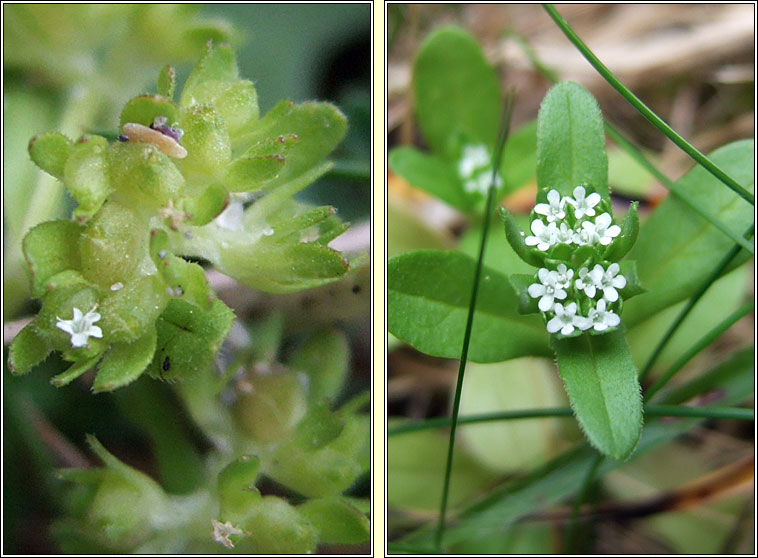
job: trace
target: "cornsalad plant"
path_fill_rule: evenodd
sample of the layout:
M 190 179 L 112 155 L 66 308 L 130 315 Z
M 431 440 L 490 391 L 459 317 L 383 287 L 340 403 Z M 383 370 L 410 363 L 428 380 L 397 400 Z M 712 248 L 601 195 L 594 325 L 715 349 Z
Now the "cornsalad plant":
M 313 553 L 320 544 L 357 544 L 369 541 L 368 500 L 343 495 L 370 471 L 368 392 L 343 400 L 350 358 L 346 336 L 337 328 L 322 326 L 301 337 L 283 359 L 286 329 L 281 311 L 239 329 L 235 350 L 216 364 L 221 346 L 233 325 L 235 313 L 217 298 L 199 262 L 206 262 L 247 286 L 270 293 L 294 293 L 340 281 L 361 284 L 366 255 L 339 253 L 328 244 L 347 229 L 331 207 L 315 207 L 293 198 L 331 168 L 324 159 L 344 137 L 347 121 L 331 103 L 282 101 L 261 118 L 254 83 L 239 77 L 234 50 L 228 45 L 209 42 L 178 95 L 174 68 L 166 66 L 157 79 L 157 93 L 135 96 L 122 108 L 117 138 L 90 132 L 73 141 L 57 132 L 38 134 L 28 144 L 33 163 L 62 182 L 77 204 L 72 219 L 49 220 L 32 228 L 23 240 L 23 253 L 30 270 L 32 295 L 41 301 L 41 310 L 10 344 L 8 367 L 16 375 L 26 374 L 55 351 L 70 367 L 50 380 L 60 388 L 95 368 L 92 392 L 126 391 L 122 398 L 157 437 L 163 476 L 180 489 L 178 494 L 115 457 L 92 435 L 87 443 L 104 464 L 94 469 L 66 468 L 57 473 L 66 484 L 64 515 L 54 524 L 54 535 L 64 551 L 78 553 Z M 161 401 L 146 377 L 169 383 L 211 448 L 202 460 L 183 440 L 166 436 Z M 176 471 L 177 458 L 186 471 Z
M 677 405 L 718 385 L 717 406 L 738 405 L 752 393 L 749 347 L 720 366 L 674 388 L 666 384 L 690 358 L 752 309 L 752 303 L 711 306 L 686 321 L 690 310 L 714 282 L 721 297 L 745 278 L 741 271 L 728 275 L 753 255 L 753 141 L 744 139 L 722 147 L 706 157 L 695 153 L 699 165 L 674 183 L 661 174 L 602 117 L 596 100 L 577 83 L 557 82 L 542 100 L 538 118 L 509 134 L 500 160 L 497 123 L 503 97 L 495 74 L 476 41 L 460 28 L 444 27 L 433 31 L 421 46 L 414 62 L 412 88 L 416 120 L 429 152 L 402 146 L 389 151 L 389 168 L 413 185 L 458 210 L 470 224 L 456 250 L 429 249 L 444 243 L 431 235 L 401 236 L 422 227 L 395 213 L 397 248 L 388 263 L 388 324 L 391 335 L 428 355 L 461 360 L 457 385 L 452 397 L 452 419 L 399 421 L 389 426 L 388 493 L 398 531 L 389 548 L 398 553 L 547 552 L 545 524 L 516 523 L 576 495 L 564 546 L 571 551 L 578 511 L 598 479 L 697 425 L 698 418 L 667 422 L 656 420 L 661 416 L 753 418 L 752 410 L 714 406 L 694 409 Z M 606 133 L 673 192 L 640 224 L 637 202 L 631 202 L 620 220 L 615 214 L 609 190 Z M 488 234 L 495 202 L 528 182 L 536 177 L 537 196 L 529 216 L 515 215 L 502 207 L 493 223 L 506 233 Z M 677 337 L 680 354 L 666 354 L 666 369 L 652 381 L 648 377 L 661 352 L 683 321 L 687 328 Z M 588 444 L 577 443 L 576 432 L 554 417 L 574 416 Z M 549 5 L 546 9 L 579 47 L 587 49 Z M 600 71 L 633 103 L 640 102 L 603 67 Z M 568 401 L 553 386 L 554 367 L 545 358 L 553 358 Z M 450 438 L 421 431 L 450 425 Z M 454 444 L 457 425 L 466 424 L 460 444 Z M 680 138 L 651 118 L 670 137 Z

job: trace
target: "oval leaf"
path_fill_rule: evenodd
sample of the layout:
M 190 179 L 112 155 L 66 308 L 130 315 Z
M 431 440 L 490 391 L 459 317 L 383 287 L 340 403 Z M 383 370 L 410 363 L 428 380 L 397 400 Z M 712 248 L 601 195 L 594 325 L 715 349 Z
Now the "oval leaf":
M 151 328 L 144 336 L 131 343 L 122 343 L 114 344 L 110 350 L 106 353 L 98 368 L 98 372 L 93 385 L 93 392 L 98 393 L 112 390 L 126 385 L 137 379 L 146 369 L 153 357 L 155 351 L 157 335 L 155 329 Z
M 564 383 L 572 408 L 581 427 L 590 443 L 604 454 L 620 460 L 626 459 L 637 445 L 642 429 L 642 401 L 637 369 L 632 360 L 623 332 L 615 331 L 598 336 L 582 335 L 577 337 L 560 339 L 553 337 L 551 343 L 556 355 L 559 373 Z
M 562 82 L 551 88 L 541 105 L 538 117 L 537 142 L 537 182 L 539 187 L 538 200 L 544 203 L 548 190 L 555 189 L 563 196 L 573 196 L 574 187 L 581 185 L 589 185 L 604 199 L 608 200 L 608 168 L 602 117 L 596 101 L 590 93 L 576 83 Z
M 460 358 L 476 261 L 461 252 L 415 251 L 392 258 L 388 265 L 388 303 L 389 331 L 424 353 L 449 358 Z M 475 362 L 497 362 L 521 356 L 549 356 L 548 339 L 543 320 L 538 316 L 523 316 L 518 313 L 519 299 L 505 276 L 486 267 L 482 275 L 468 358 Z

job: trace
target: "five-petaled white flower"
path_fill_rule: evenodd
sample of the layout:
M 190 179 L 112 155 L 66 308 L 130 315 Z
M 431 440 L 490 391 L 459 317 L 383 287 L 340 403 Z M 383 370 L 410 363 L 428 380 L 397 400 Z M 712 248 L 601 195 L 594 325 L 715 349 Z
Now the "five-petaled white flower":
M 576 315 L 577 305 L 574 301 L 564 306 L 560 303 L 556 303 L 553 309 L 555 313 L 555 317 L 548 321 L 546 325 L 548 332 L 555 333 L 559 332 L 564 335 L 569 335 L 573 332 L 575 328 L 586 324 L 586 318 Z
M 565 289 L 570 287 L 571 279 L 574 273 L 573 269 L 569 269 L 566 265 L 561 263 L 557 267 L 557 271 L 555 271 L 556 285 L 561 288 Z
M 620 317 L 612 311 L 606 309 L 606 299 L 600 299 L 597 303 L 596 307 L 590 309 L 587 318 L 585 318 L 586 324 L 580 329 L 585 329 L 594 328 L 595 331 L 603 331 L 611 327 L 617 327 L 620 323 Z
M 211 520 L 213 528 L 212 536 L 215 541 L 222 544 L 227 548 L 230 549 L 234 548 L 234 543 L 229 539 L 230 535 L 244 535 L 245 533 L 240 529 L 236 527 L 229 521 L 222 523 L 214 519 Z
M 555 223 L 550 223 L 546 226 L 539 218 L 531 222 L 531 230 L 534 234 L 534 236 L 527 236 L 525 239 L 525 244 L 529 246 L 536 246 L 541 251 L 547 251 L 551 246 L 557 242 L 557 237 L 558 231 Z
M 602 200 L 600 194 L 594 192 L 587 196 L 584 186 L 577 186 L 573 192 L 574 198 L 566 197 L 566 202 L 574 206 L 574 213 L 576 218 L 580 219 L 586 215 L 594 217 L 595 213 L 594 207 Z
M 57 320 L 56 327 L 64 331 L 70 335 L 72 346 L 75 348 L 86 346 L 89 337 L 102 338 L 102 331 L 100 327 L 92 325 L 101 318 L 100 314 L 95 312 L 96 306 L 84 315 L 78 308 L 73 308 L 73 320 L 64 320 L 56 316 Z
M 574 240 L 575 233 L 565 222 L 560 224 L 560 226 L 557 230 L 556 239 L 558 243 L 571 244 Z
M 564 300 L 568 295 L 564 289 L 568 285 L 559 284 L 559 274 L 555 271 L 550 271 L 544 267 L 538 270 L 538 277 L 541 283 L 532 283 L 527 289 L 528 294 L 533 298 L 539 298 L 538 306 L 541 311 L 546 312 L 552 310 L 556 299 Z
M 613 238 L 619 235 L 621 231 L 620 227 L 617 225 L 612 225 L 612 218 L 609 213 L 604 213 L 596 218 L 593 229 L 593 238 L 602 245 L 606 246 L 612 242 Z M 590 224 L 587 222 L 583 222 L 581 226 L 585 227 Z
M 600 264 L 596 264 L 590 274 L 592 280 L 596 287 L 603 291 L 603 297 L 609 302 L 614 302 L 618 300 L 619 296 L 617 289 L 623 289 L 626 285 L 626 278 L 622 275 L 618 275 L 620 268 L 619 263 L 611 263 L 606 271 Z
M 548 204 L 542 203 L 535 205 L 534 210 L 537 213 L 546 216 L 549 223 L 565 217 L 565 204 L 568 198 L 562 198 L 557 190 L 552 189 L 548 192 L 547 196 Z
M 575 286 L 579 291 L 583 290 L 589 298 L 594 298 L 596 291 L 596 286 L 593 280 L 587 267 L 582 267 L 578 273 L 578 278 L 575 282 Z

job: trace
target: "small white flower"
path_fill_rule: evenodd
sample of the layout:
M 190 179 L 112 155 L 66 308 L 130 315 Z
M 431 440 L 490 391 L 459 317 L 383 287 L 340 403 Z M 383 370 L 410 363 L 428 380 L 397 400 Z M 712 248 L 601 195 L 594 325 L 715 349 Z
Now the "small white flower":
M 555 282 L 558 287 L 565 289 L 570 287 L 571 279 L 574 273 L 573 269 L 569 269 L 565 264 L 559 264 L 557 267 L 557 271 L 554 272 L 556 281 Z
M 556 238 L 559 243 L 570 244 L 574 241 L 575 232 L 565 223 L 561 223 L 559 228 L 557 230 L 557 234 Z
M 608 213 L 604 213 L 596 218 L 594 229 L 594 237 L 600 244 L 606 246 L 612 242 L 612 239 L 620 234 L 621 230 L 618 225 L 611 225 L 612 221 L 612 217 Z M 586 221 L 583 226 L 587 224 Z
M 557 243 L 557 237 L 558 231 L 555 223 L 550 223 L 546 226 L 539 218 L 531 222 L 531 230 L 534 234 L 534 236 L 527 236 L 525 239 L 525 244 L 529 246 L 534 246 L 536 245 L 539 250 L 544 251 L 548 250 L 553 244 Z
M 589 298 L 594 298 L 596 291 L 596 286 L 593 280 L 587 267 L 582 267 L 578 273 L 578 278 L 575 282 L 575 286 L 579 291 L 583 290 Z
M 597 193 L 594 192 L 587 196 L 584 186 L 578 186 L 573 190 L 574 198 L 566 198 L 566 202 L 567 202 L 574 206 L 574 213 L 577 219 L 580 219 L 586 215 L 591 216 L 595 215 L 594 207 L 601 201 L 601 196 Z
M 548 192 L 547 196 L 548 204 L 542 203 L 538 204 L 534 207 L 534 211 L 539 214 L 546 216 L 549 223 L 557 220 L 565 218 L 565 207 L 566 199 L 561 197 L 558 191 L 553 189 Z
M 595 224 L 585 221 L 581 223 L 581 227 L 577 228 L 573 235 L 573 243 L 580 246 L 592 244 L 595 238 Z
M 575 328 L 584 325 L 586 318 L 576 315 L 577 305 L 574 301 L 564 306 L 560 303 L 556 303 L 554 307 L 555 317 L 548 321 L 546 326 L 548 332 L 555 333 L 559 331 L 564 335 L 569 335 L 573 332 Z
M 586 327 L 581 328 L 584 329 L 594 328 L 598 332 L 603 331 L 611 327 L 617 327 L 620 323 L 620 317 L 610 310 L 606 311 L 606 299 L 600 299 L 597 303 L 596 308 L 591 308 L 586 319 Z
M 621 289 L 626 286 L 626 278 L 622 275 L 617 275 L 621 267 L 616 262 L 609 265 L 607 272 L 597 263 L 590 273 L 591 278 L 593 282 L 598 289 L 603 291 L 603 297 L 610 302 L 615 302 L 619 297 L 617 289 Z
M 458 173 L 461 178 L 468 178 L 472 176 L 476 170 L 490 166 L 490 155 L 485 145 L 466 145 L 463 150 L 462 156 L 458 165 Z
M 533 298 L 539 298 L 538 306 L 541 311 L 546 312 L 552 310 L 554 305 L 555 299 L 565 299 L 567 294 L 563 286 L 558 284 L 559 278 L 559 274 L 554 271 L 550 271 L 544 267 L 538 270 L 538 277 L 541 283 L 532 283 L 527 289 L 528 294 Z
M 235 548 L 229 537 L 232 535 L 245 535 L 245 533 L 240 529 L 236 527 L 229 521 L 222 523 L 214 519 L 211 520 L 213 528 L 212 536 L 214 540 L 229 549 Z
M 68 333 L 71 337 L 71 343 L 74 348 L 82 347 L 86 345 L 89 337 L 102 338 L 102 331 L 100 327 L 92 325 L 101 318 L 100 314 L 95 311 L 96 307 L 84 314 L 77 308 L 73 308 L 73 320 L 64 320 L 56 316 L 57 320 L 56 327 Z

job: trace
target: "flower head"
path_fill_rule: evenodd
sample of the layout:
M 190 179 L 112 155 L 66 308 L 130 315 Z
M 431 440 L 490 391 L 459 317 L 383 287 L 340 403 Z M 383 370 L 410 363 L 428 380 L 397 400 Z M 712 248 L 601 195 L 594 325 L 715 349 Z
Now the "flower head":
M 545 268 L 541 268 L 538 272 L 539 283 L 530 284 L 527 290 L 528 294 L 533 298 L 539 298 L 538 306 L 541 311 L 546 312 L 552 310 L 554 305 L 555 299 L 564 299 L 568 296 L 564 289 L 566 286 L 560 280 L 558 272 L 549 270 Z
M 534 234 L 534 236 L 527 236 L 525 239 L 525 244 L 529 246 L 534 246 L 536 245 L 539 250 L 544 251 L 548 250 L 552 245 L 557 243 L 557 238 L 558 230 L 555 223 L 550 223 L 546 226 L 539 218 L 531 222 L 531 230 Z
M 100 314 L 95 311 L 96 307 L 83 315 L 81 311 L 75 307 L 73 310 L 73 320 L 64 320 L 56 316 L 57 320 L 56 327 L 68 333 L 71 337 L 71 343 L 74 348 L 82 347 L 86 345 L 89 337 L 102 338 L 102 331 L 100 327 L 92 325 L 101 318 Z
M 555 317 L 548 321 L 546 326 L 548 332 L 553 333 L 559 332 L 564 335 L 569 335 L 574 332 L 574 329 L 585 325 L 586 318 L 576 315 L 577 305 L 574 301 L 564 306 L 560 303 L 556 303 L 553 309 L 555 313 Z
M 535 205 L 534 210 L 537 214 L 545 215 L 549 223 L 565 218 L 565 208 L 566 198 L 561 198 L 561 197 L 558 191 L 553 189 L 548 192 L 547 196 L 548 204 L 542 203 Z
M 574 214 L 577 219 L 582 219 L 585 215 L 594 216 L 596 212 L 594 208 L 601 200 L 600 194 L 594 192 L 587 196 L 584 186 L 577 186 L 573 192 L 573 198 L 566 198 L 566 202 L 574 206 Z
M 597 303 L 596 307 L 590 309 L 587 318 L 585 318 L 586 324 L 580 329 L 587 329 L 594 328 L 594 330 L 600 332 L 612 327 L 617 327 L 620 323 L 620 317 L 612 311 L 606 309 L 607 304 L 605 299 L 600 299 Z

